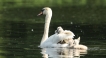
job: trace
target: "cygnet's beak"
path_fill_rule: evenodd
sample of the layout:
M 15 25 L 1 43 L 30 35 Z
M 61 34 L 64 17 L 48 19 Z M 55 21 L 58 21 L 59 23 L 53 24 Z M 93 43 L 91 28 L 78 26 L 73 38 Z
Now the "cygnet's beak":
M 42 10 L 37 16 L 43 15 L 43 14 Z

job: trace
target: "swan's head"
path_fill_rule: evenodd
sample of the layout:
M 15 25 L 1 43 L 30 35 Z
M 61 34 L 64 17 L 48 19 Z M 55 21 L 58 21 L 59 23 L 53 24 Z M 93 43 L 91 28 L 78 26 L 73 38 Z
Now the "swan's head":
M 48 7 L 44 7 L 41 11 L 37 16 L 44 15 L 52 15 L 52 11 L 51 8 Z

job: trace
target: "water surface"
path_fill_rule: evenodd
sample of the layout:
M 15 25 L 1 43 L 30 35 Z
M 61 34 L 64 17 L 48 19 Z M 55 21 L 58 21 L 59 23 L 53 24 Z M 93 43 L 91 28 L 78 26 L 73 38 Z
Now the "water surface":
M 50 27 L 49 36 L 55 33 L 54 31 L 56 30 L 58 26 L 62 26 L 64 28 L 62 29 L 70 30 L 75 34 L 75 38 L 78 38 L 80 35 L 81 39 L 80 44 L 84 44 L 84 45 L 88 46 L 88 50 L 83 52 L 75 49 L 63 48 L 57 48 L 59 49 L 53 48 L 46 48 L 42 49 L 38 47 L 40 43 L 43 34 L 44 20 L 44 16 L 38 17 L 36 16 L 40 11 L 43 8 L 41 7 L 20 7 L 4 7 L 3 5 L 0 11 L 0 58 L 48 58 L 86 58 L 105 58 L 106 56 L 106 23 L 105 25 L 106 19 L 106 7 L 104 6 L 100 6 L 94 7 L 89 5 L 85 5 L 86 6 L 74 6 L 56 7 L 51 7 L 53 10 L 53 16 Z
M 19 58 L 46 58 L 47 56 L 46 57 L 43 55 L 47 54 L 46 55 L 50 54 L 49 55 L 48 57 L 61 58 L 59 57 L 64 58 L 70 57 L 68 58 L 73 58 L 73 55 L 78 55 L 74 57 L 87 58 L 95 58 L 93 57 L 99 58 L 97 57 L 101 58 L 105 58 L 106 54 L 106 38 L 105 33 L 106 33 L 105 29 L 106 31 L 105 25 L 95 25 L 79 24 L 81 25 L 77 24 L 64 23 L 59 23 L 51 24 L 50 29 L 50 33 L 49 33 L 50 35 L 49 36 L 53 34 L 54 34 L 54 32 L 57 27 L 57 26 L 61 26 L 65 29 L 70 30 L 75 33 L 76 36 L 74 37 L 76 38 L 80 36 L 81 37 L 81 41 L 80 44 L 84 44 L 84 45 L 88 46 L 89 49 L 85 52 L 81 54 L 81 53 L 78 52 L 78 50 L 63 48 L 65 49 L 59 48 L 61 49 L 50 48 L 46 48 L 42 49 L 38 47 L 40 43 L 43 33 L 43 27 L 44 23 L 26 23 L 22 21 L 17 22 L 11 21 L 4 21 L 2 24 L 1 22 L 0 37 L 1 35 L 0 40 L 0 57 L 3 58 L 16 58 L 14 57 Z M 72 54 L 76 52 L 80 54 Z M 47 51 L 44 51 L 45 50 Z

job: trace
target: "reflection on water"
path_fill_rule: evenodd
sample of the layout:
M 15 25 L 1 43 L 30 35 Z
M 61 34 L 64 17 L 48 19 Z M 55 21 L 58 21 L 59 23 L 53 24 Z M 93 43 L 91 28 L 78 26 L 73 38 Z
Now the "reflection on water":
M 50 58 L 48 57 L 57 58 L 68 58 L 66 57 L 71 58 L 77 58 L 75 57 L 80 58 L 80 56 L 85 56 L 83 55 L 87 54 L 87 50 L 82 50 L 76 49 L 62 48 L 43 48 L 41 54 L 42 54 L 44 58 Z

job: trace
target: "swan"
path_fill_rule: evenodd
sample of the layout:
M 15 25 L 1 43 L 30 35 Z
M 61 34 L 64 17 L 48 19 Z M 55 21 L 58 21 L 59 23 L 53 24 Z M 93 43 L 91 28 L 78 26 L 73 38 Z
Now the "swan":
M 70 45 L 67 43 L 62 43 L 64 44 L 58 43 L 61 41 L 66 40 L 64 41 L 68 40 L 73 39 L 75 35 L 74 34 L 74 33 L 69 30 L 63 30 L 62 27 L 57 27 L 57 30 L 55 32 L 55 34 L 54 34 L 49 37 L 48 36 L 50 23 L 52 16 L 52 12 L 51 8 L 47 7 L 44 7 L 41 11 L 37 16 L 44 15 L 45 15 L 45 19 L 44 32 L 40 45 L 41 48 L 54 47 L 66 47 Z
M 87 50 L 89 48 L 87 46 L 80 44 L 79 45 L 80 40 L 80 36 L 78 39 L 74 39 L 73 46 L 75 49 Z

